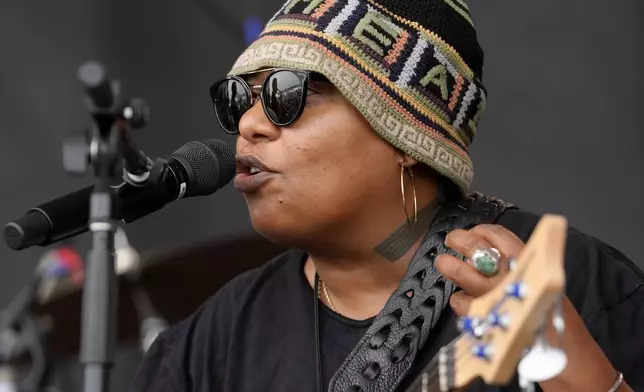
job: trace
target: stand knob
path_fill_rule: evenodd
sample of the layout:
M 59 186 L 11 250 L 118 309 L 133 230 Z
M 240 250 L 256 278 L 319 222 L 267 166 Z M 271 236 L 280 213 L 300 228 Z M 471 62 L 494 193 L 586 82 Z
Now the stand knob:
M 90 162 L 90 154 L 88 137 L 86 136 L 73 136 L 66 139 L 63 145 L 63 165 L 65 170 L 70 173 L 83 174 L 86 172 Z
M 150 111 L 149 107 L 146 102 L 142 99 L 138 98 L 132 98 L 129 102 L 122 110 L 122 115 L 125 120 L 127 120 L 131 128 L 136 129 L 140 129 L 144 127 L 148 123 L 150 116 Z

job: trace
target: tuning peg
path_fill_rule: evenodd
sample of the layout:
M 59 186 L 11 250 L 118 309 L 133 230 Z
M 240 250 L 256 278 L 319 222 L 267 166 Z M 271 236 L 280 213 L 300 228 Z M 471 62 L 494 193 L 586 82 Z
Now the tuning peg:
M 457 325 L 458 328 L 461 332 L 466 333 L 473 334 L 474 329 L 476 324 L 478 324 L 478 320 L 476 318 L 464 316 L 459 319 Z
M 565 369 L 567 362 L 567 357 L 564 351 L 548 344 L 543 334 L 539 334 L 534 345 L 522 359 L 518 366 L 519 375 L 528 381 L 535 382 L 542 382 L 553 378 L 560 374 Z
M 474 346 L 473 344 L 471 351 L 474 356 L 480 359 L 489 360 L 491 357 L 493 353 L 492 346 L 488 344 L 475 344 Z
M 509 316 L 499 314 L 496 310 L 488 315 L 487 320 L 490 326 L 497 327 L 499 327 L 503 329 L 507 329 L 508 328 L 510 323 L 510 319 Z
M 481 319 L 473 317 L 464 316 L 460 318 L 457 325 L 460 331 L 464 333 L 472 336 L 476 338 L 481 338 L 485 334 L 486 326 Z
M 527 288 L 525 284 L 520 282 L 515 282 L 517 283 L 512 283 L 507 286 L 506 289 L 506 295 L 513 298 L 519 299 L 523 299 L 525 296 L 527 292 Z

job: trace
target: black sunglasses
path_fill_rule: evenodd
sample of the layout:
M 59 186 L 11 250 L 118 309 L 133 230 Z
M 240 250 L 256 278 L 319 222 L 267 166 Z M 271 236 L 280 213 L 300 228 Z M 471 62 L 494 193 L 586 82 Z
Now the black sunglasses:
M 242 116 L 256 103 L 257 97 L 261 99 L 264 112 L 267 117 L 273 124 L 283 127 L 294 123 L 301 115 L 305 106 L 309 83 L 312 74 L 317 75 L 309 71 L 305 71 L 289 69 L 276 69 L 269 73 L 262 84 L 257 86 L 251 86 L 243 79 L 237 76 L 228 76 L 213 84 L 210 89 L 210 93 L 213 103 L 213 108 L 219 123 L 226 133 L 233 134 L 239 133 L 238 125 Z

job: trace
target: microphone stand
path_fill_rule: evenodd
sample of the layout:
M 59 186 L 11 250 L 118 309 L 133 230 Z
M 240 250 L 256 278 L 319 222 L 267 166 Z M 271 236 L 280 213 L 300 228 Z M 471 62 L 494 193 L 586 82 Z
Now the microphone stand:
M 142 100 L 132 100 L 125 104 L 121 104 L 120 87 L 118 82 L 108 80 L 102 65 L 90 61 L 79 68 L 78 77 L 83 84 L 88 95 L 89 110 L 96 124 L 92 131 L 89 143 L 76 141 L 75 145 L 66 145 L 64 149 L 66 168 L 70 171 L 85 171 L 88 162 L 91 167 L 96 182 L 90 198 L 89 228 L 92 233 L 92 248 L 88 254 L 82 302 L 82 323 L 80 360 L 84 367 L 84 392 L 107 392 L 109 387 L 109 376 L 113 365 L 116 328 L 117 282 L 115 268 L 114 236 L 118 226 L 115 221 L 114 200 L 114 190 L 110 185 L 116 174 L 121 154 L 119 146 L 123 136 L 128 130 L 128 125 L 142 127 L 147 119 L 147 108 Z M 70 161 L 74 167 L 67 166 Z
M 92 247 L 88 256 L 83 294 L 81 348 L 80 359 L 84 366 L 84 392 L 108 392 L 109 373 L 113 365 L 115 338 L 117 285 L 114 264 L 114 234 L 117 226 L 114 221 L 113 192 L 110 185 L 116 171 L 117 161 L 117 151 L 116 132 L 111 132 L 115 120 L 111 113 L 93 113 L 97 126 L 93 133 L 90 145 L 90 163 L 93 167 L 95 185 L 90 200 L 89 228 L 93 235 Z

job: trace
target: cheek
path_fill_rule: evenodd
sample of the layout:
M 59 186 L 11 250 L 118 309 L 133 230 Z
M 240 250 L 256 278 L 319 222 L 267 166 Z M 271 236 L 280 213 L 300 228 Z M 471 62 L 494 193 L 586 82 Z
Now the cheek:
M 346 208 L 357 208 L 356 203 L 362 203 L 365 196 L 378 191 L 380 187 L 388 186 L 387 181 L 393 166 L 395 172 L 396 152 L 385 142 L 360 118 L 356 119 L 354 113 L 337 110 L 334 116 L 323 116 L 315 117 L 306 123 L 306 127 L 296 130 L 287 130 L 290 142 L 292 156 L 287 160 L 298 163 L 287 178 L 289 188 L 294 191 L 292 202 L 298 204 L 307 202 L 321 209 L 340 211 Z
M 326 167 L 341 165 L 345 166 L 364 164 L 375 158 L 386 159 L 392 155 L 393 149 L 373 131 L 369 125 L 355 109 L 345 103 L 341 105 L 336 104 L 329 107 L 311 109 L 298 129 L 285 131 L 291 133 L 289 145 L 293 147 L 298 154 L 303 154 L 297 158 L 305 162 Z
M 345 221 L 359 210 L 364 207 L 364 196 L 370 184 L 366 183 L 359 169 L 344 166 L 327 161 L 315 166 L 310 166 L 297 172 L 284 183 L 286 192 L 281 195 L 282 214 L 280 218 L 290 222 L 287 226 L 295 226 L 313 224 L 323 227 Z
M 344 111 L 336 110 L 334 115 L 316 115 L 315 111 L 309 115 L 303 127 L 296 130 L 287 130 L 285 136 L 290 139 L 289 145 L 293 155 L 289 161 L 298 162 L 298 172 L 310 172 L 305 178 L 310 182 L 323 182 L 329 184 L 337 182 L 341 183 L 353 177 L 351 173 L 357 170 L 364 161 L 365 137 L 361 134 L 365 131 L 361 129 L 362 124 L 358 122 Z
M 297 163 L 297 167 L 290 168 L 288 174 L 285 178 L 287 187 L 298 200 L 291 200 L 301 202 L 334 204 L 336 198 L 341 197 L 341 193 L 348 192 L 358 184 L 354 183 L 360 180 L 360 174 L 359 163 L 354 161 L 351 156 L 351 150 L 345 146 L 319 144 L 314 146 L 299 146 L 294 148 L 293 155 L 290 160 Z

